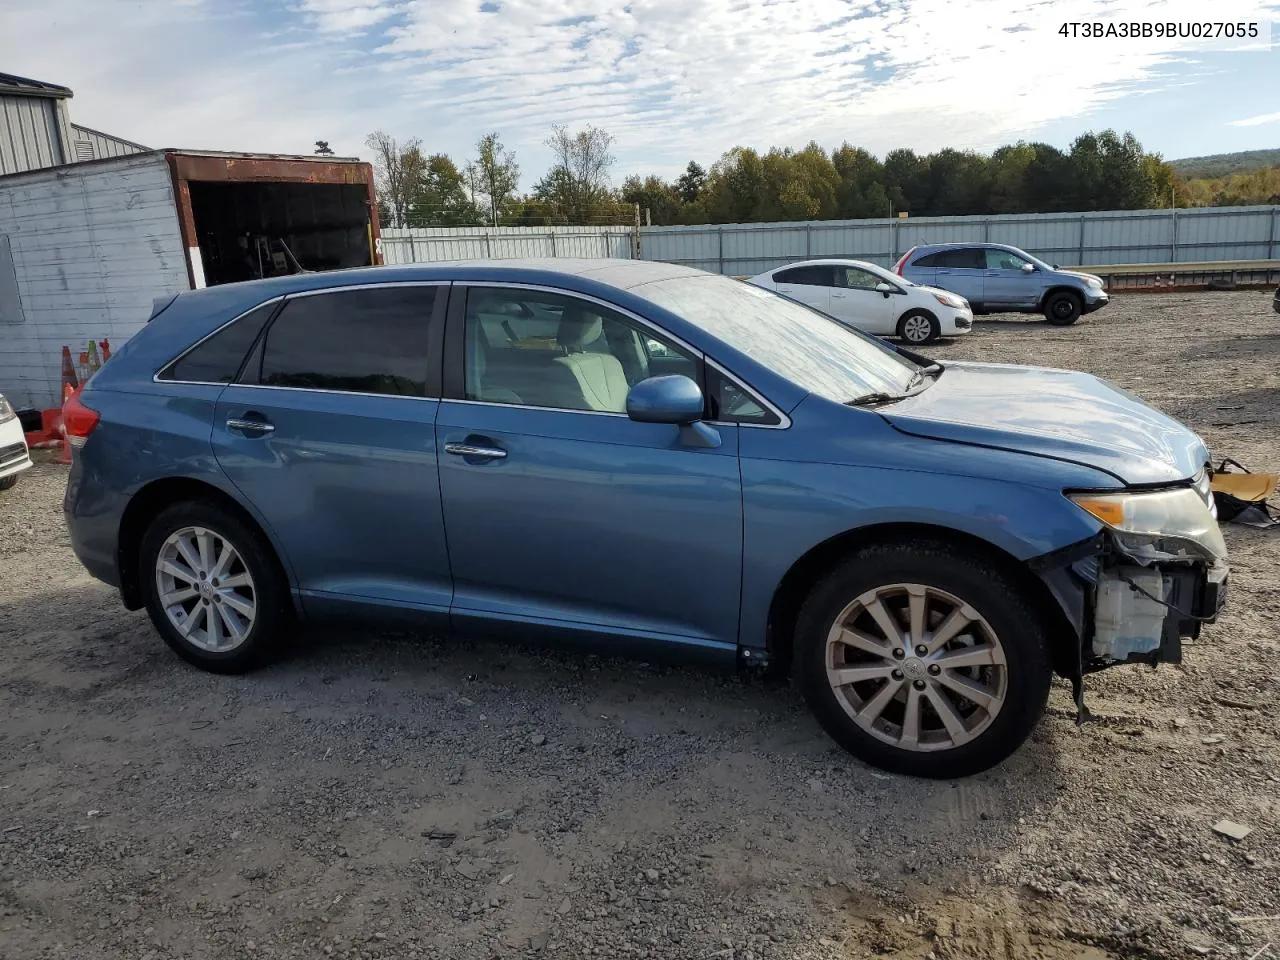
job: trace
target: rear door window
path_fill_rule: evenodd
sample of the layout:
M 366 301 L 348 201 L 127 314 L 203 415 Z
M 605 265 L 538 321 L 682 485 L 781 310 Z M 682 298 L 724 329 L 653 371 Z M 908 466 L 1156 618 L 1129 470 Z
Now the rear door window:
M 781 270 L 773 275 L 774 281 L 778 283 L 797 284 L 832 287 L 836 286 L 834 266 L 828 265 L 810 265 Z
M 920 257 L 910 264 L 911 267 L 931 268 L 935 268 L 943 265 L 942 260 L 947 251 L 940 251 Z
M 437 290 L 435 286 L 390 286 L 316 294 L 290 299 L 268 330 L 262 352 L 259 384 L 270 386 L 421 397 L 425 396 L 429 355 L 429 328 Z
M 940 254 L 941 259 L 938 265 L 945 268 L 958 269 L 985 269 L 986 264 L 985 251 L 981 248 L 961 248 L 944 251 Z

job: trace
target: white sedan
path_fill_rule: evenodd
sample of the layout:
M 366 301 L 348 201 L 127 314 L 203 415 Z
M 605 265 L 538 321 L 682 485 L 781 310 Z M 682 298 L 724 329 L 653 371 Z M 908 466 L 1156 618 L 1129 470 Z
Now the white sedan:
M 18 474 L 32 466 L 21 423 L 9 402 L 0 393 L 0 491 L 6 490 L 17 484 Z
M 962 297 L 941 289 L 918 285 L 872 263 L 848 259 L 821 259 L 793 263 L 750 278 L 747 282 L 778 292 L 815 308 L 841 322 L 868 333 L 879 335 L 895 335 L 911 344 L 923 344 L 943 336 L 952 337 L 972 330 L 973 316 L 969 303 Z

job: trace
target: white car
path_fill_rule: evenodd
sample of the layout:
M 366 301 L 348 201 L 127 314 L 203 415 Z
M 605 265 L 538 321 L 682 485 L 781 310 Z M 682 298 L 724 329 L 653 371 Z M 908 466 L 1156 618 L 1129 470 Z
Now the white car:
M 944 336 L 949 337 L 967 333 L 972 329 L 973 315 L 969 303 L 959 295 L 937 288 L 917 285 L 875 264 L 852 259 L 820 259 L 793 263 L 750 278 L 747 282 L 778 292 L 815 308 L 841 322 L 871 334 L 897 336 L 910 344 L 923 344 Z
M 21 472 L 32 466 L 21 423 L 9 402 L 0 393 L 0 491 L 6 490 L 15 485 Z

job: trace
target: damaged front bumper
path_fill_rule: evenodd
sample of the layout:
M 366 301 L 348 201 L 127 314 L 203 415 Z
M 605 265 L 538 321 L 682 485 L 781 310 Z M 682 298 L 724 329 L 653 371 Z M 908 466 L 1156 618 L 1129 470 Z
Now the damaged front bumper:
M 1199 637 L 1202 625 L 1214 621 L 1226 603 L 1230 569 L 1225 556 L 1199 556 L 1166 552 L 1151 544 L 1134 543 L 1112 529 L 1104 529 L 1090 539 L 1032 561 L 1031 568 L 1049 587 L 1074 629 L 1074 650 L 1059 650 L 1057 671 L 1073 681 L 1079 719 L 1089 716 L 1083 702 L 1083 676 L 1122 664 L 1182 663 L 1182 641 Z

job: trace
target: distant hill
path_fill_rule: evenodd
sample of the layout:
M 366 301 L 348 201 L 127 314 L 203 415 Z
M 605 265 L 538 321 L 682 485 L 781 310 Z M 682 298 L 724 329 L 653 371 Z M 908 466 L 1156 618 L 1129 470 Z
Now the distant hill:
M 1185 178 L 1214 178 L 1266 168 L 1280 166 L 1280 149 L 1259 150 L 1177 159 L 1169 161 L 1177 173 Z

